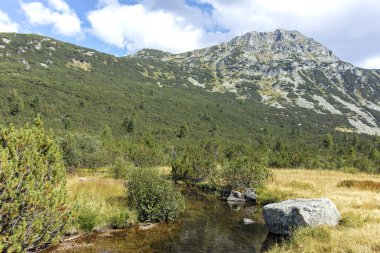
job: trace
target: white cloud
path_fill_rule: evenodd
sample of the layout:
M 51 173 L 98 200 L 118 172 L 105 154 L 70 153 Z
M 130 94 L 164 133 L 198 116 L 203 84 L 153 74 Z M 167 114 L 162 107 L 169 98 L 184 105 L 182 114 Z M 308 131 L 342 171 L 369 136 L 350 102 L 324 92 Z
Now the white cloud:
M 380 55 L 380 35 L 377 28 L 380 27 L 380 2 L 376 0 L 262 0 L 236 0 L 232 1 L 218 0 L 196 0 L 199 2 L 211 4 L 214 9 L 212 13 L 212 18 L 215 24 L 230 30 L 229 36 L 239 35 L 252 30 L 259 31 L 272 31 L 278 28 L 293 30 L 298 30 L 308 36 L 312 37 L 334 51 L 336 55 L 342 59 L 361 66 L 362 62 L 371 55 Z
M 251 31 L 266 32 L 280 28 L 290 30 L 298 30 L 302 33 L 317 40 L 333 51 L 341 59 L 363 67 L 371 66 L 365 62 L 375 55 L 380 55 L 380 33 L 376 30 L 380 25 L 380 1 L 376 0 L 238 0 L 193 0 L 191 4 L 184 0 L 139 0 L 137 5 L 120 4 L 121 0 L 98 0 L 97 9 L 90 12 L 87 17 L 90 22 L 92 33 L 106 43 L 122 48 L 134 50 L 146 47 L 160 49 L 175 52 L 190 50 L 230 40 L 235 36 Z M 209 5 L 207 12 L 198 7 L 205 4 Z
M 102 0 L 99 9 L 90 12 L 87 17 L 91 25 L 91 29 L 92 33 L 106 43 L 122 48 L 126 48 L 130 51 L 134 51 L 142 48 L 154 48 L 174 52 L 181 52 L 204 46 L 201 41 L 205 33 L 202 28 L 197 27 L 190 23 L 181 16 L 161 9 L 155 10 L 146 8 L 142 3 L 134 5 L 125 5 L 121 4 L 116 0 Z
M 0 11 L 0 32 L 18 32 L 19 30 L 19 25 L 11 20 L 7 13 L 6 13 L 1 10 Z
M 77 36 L 82 34 L 81 24 L 80 20 L 76 14 L 69 6 L 65 1 L 61 0 L 48 0 L 48 6 L 46 6 L 40 2 L 35 2 L 27 3 L 21 2 L 21 8 L 31 24 L 34 25 L 52 25 L 54 32 L 62 35 L 69 36 Z
M 375 57 L 372 57 L 366 59 L 359 65 L 365 68 L 372 69 L 380 69 L 380 55 L 379 55 Z

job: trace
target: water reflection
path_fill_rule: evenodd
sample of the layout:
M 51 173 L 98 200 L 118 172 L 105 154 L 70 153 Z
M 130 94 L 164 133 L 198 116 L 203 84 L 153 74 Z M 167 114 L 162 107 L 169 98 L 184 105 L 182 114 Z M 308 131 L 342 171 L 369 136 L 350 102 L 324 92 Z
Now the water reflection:
M 186 210 L 178 221 L 168 223 L 160 224 L 149 230 L 142 230 L 137 227 L 130 229 L 108 234 L 99 234 L 78 240 L 62 246 L 50 252 L 91 253 L 147 252 L 215 252 L 219 253 L 224 252 L 260 252 L 267 237 L 267 231 L 261 215 L 261 210 L 255 206 L 229 203 L 218 200 L 215 197 L 199 193 L 194 190 L 183 192 L 188 196 Z M 243 218 L 253 219 L 254 223 L 250 224 L 243 224 Z

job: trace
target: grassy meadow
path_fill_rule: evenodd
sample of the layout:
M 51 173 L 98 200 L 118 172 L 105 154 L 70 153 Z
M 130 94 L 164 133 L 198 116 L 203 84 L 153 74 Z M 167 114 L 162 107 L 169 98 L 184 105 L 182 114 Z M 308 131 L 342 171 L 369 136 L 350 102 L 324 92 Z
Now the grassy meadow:
M 342 216 L 341 224 L 334 228 L 325 227 L 313 228 L 303 228 L 296 231 L 291 239 L 282 244 L 275 245 L 269 252 L 380 252 L 380 201 L 380 175 L 373 175 L 361 173 L 349 173 L 336 171 L 322 170 L 290 169 L 272 169 L 273 174 L 265 188 L 260 191 L 259 200 L 262 205 L 291 198 L 313 198 L 326 197 L 331 199 L 336 205 Z M 96 172 L 92 171 L 80 170 L 75 174 L 70 175 L 67 184 L 71 200 L 77 200 L 80 213 L 95 217 L 94 231 L 102 231 L 115 227 L 113 224 L 118 221 L 118 217 L 123 217 L 123 212 L 127 211 L 124 188 L 122 181 L 110 178 L 107 168 Z M 134 211 L 128 210 L 128 225 L 132 224 L 137 222 L 137 215 Z M 160 167 L 159 169 L 163 174 L 170 175 L 170 167 Z
M 125 196 L 124 187 L 122 181 L 107 177 L 101 174 L 97 175 L 86 174 L 82 171 L 80 174 L 70 175 L 67 181 L 70 202 L 77 209 L 78 213 L 74 223 L 69 232 L 73 234 L 79 232 L 85 232 L 102 231 L 113 228 L 125 228 L 137 221 L 137 215 L 133 210 L 128 210 Z
M 125 228 L 135 224 L 138 220 L 138 216 L 136 210 L 129 210 L 127 206 L 127 202 L 123 180 L 113 179 L 108 167 L 96 169 L 79 169 L 74 173 L 72 173 L 68 176 L 67 185 L 70 201 L 78 213 L 74 223 L 71 227 L 69 233 L 74 234 L 84 232 L 91 232 L 95 231 L 100 232 L 110 229 L 119 228 Z M 172 168 L 163 166 L 155 168 L 163 175 L 169 175 Z
M 380 185 L 380 175 L 372 175 L 360 173 L 353 174 L 335 171 L 294 169 L 277 169 L 273 171 L 273 176 L 267 186 L 266 190 L 262 192 L 261 201 L 266 202 L 277 201 L 290 198 L 313 198 L 326 197 L 332 200 L 336 205 L 342 216 L 341 224 L 334 228 L 321 227 L 319 228 L 305 228 L 297 230 L 292 238 L 284 244 L 278 245 L 271 249 L 270 252 L 361 252 L 380 252 L 380 188 L 374 187 L 368 187 L 362 184 L 353 184 L 351 187 L 339 186 L 342 181 L 349 180 L 353 180 L 350 182 L 357 182 L 367 181 L 367 185 Z

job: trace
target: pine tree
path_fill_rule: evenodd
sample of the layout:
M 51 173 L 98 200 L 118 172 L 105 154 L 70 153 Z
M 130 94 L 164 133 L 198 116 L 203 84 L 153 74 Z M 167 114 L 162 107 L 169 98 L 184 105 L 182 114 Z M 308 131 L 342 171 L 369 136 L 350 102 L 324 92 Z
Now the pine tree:
M 8 98 L 9 104 L 10 102 L 9 113 L 12 115 L 16 115 L 22 111 L 24 107 L 24 104 L 22 99 L 18 94 L 16 90 L 11 90 L 13 91 L 9 94 Z
M 178 138 L 183 138 L 188 134 L 189 130 L 189 128 L 186 122 L 185 123 L 181 125 L 179 131 L 177 135 Z
M 134 125 L 134 121 L 133 120 L 129 120 L 128 124 L 127 125 L 127 131 L 128 133 L 132 133 L 134 130 L 135 126 Z
M 328 149 L 332 148 L 333 144 L 333 139 L 332 135 L 328 133 L 329 134 L 326 134 L 324 139 L 323 142 L 324 147 Z
M 11 125 L 0 133 L 0 232 L 0 252 L 22 252 L 42 249 L 48 244 L 56 242 L 60 237 L 70 221 L 71 212 L 66 202 L 67 198 L 66 185 L 66 176 L 61 154 L 51 135 L 45 133 L 41 120 L 37 118 L 33 127 L 27 126 L 21 129 L 16 129 Z

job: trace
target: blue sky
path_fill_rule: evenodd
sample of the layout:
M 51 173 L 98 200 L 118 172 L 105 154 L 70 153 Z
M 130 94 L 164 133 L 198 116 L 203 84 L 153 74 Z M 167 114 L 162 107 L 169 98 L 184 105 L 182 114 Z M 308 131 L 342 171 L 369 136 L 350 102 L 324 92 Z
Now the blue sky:
M 380 1 L 376 0 L 0 0 L 0 32 L 37 33 L 119 56 L 133 53 L 142 48 L 154 48 L 176 53 L 204 47 L 229 40 L 235 36 L 251 31 L 272 31 L 279 28 L 290 30 L 297 30 L 322 43 L 334 52 L 341 59 L 362 67 L 373 68 L 380 68 Z

